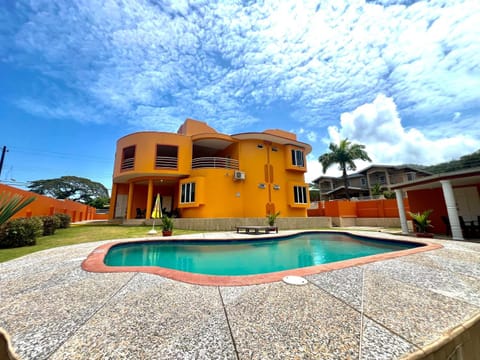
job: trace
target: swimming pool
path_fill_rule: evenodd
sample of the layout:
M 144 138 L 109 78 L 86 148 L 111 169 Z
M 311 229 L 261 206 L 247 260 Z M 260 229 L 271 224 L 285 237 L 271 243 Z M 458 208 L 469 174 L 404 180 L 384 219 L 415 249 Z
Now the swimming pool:
M 271 239 L 224 241 L 201 240 L 197 241 L 153 241 L 119 244 L 109 249 L 104 261 L 107 266 L 158 266 L 170 269 L 208 275 L 235 276 L 262 274 L 318 265 L 349 259 L 418 247 L 420 244 L 382 241 L 340 233 L 308 232 L 286 237 Z
M 443 246 L 421 240 L 411 241 L 404 237 L 395 236 L 388 240 L 389 234 L 369 233 L 359 233 L 353 234 L 345 232 L 323 231 L 302 231 L 286 236 L 264 235 L 252 237 L 251 235 L 225 234 L 225 239 L 218 239 L 218 233 L 214 235 L 216 240 L 181 238 L 162 240 L 138 239 L 134 241 L 126 240 L 100 245 L 82 263 L 82 268 L 87 271 L 96 272 L 141 272 L 159 275 L 176 280 L 193 284 L 223 286 L 251 285 L 277 281 L 288 275 L 302 276 L 354 266 L 440 248 Z M 313 245 L 319 241 L 324 243 L 322 249 Z M 273 249 L 273 255 L 269 252 Z M 324 240 L 315 239 L 320 237 Z

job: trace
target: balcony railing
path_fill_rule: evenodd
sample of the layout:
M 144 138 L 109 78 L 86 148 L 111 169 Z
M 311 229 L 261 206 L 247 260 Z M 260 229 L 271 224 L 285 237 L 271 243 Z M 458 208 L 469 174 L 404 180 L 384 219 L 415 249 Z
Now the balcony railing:
M 134 168 L 134 158 L 126 158 L 128 159 L 124 159 L 121 164 L 121 170 L 130 170 Z
M 158 168 L 167 168 L 176 169 L 178 166 L 178 158 L 176 157 L 162 156 L 157 156 L 156 158 L 155 167 Z
M 201 157 L 192 159 L 192 169 L 201 168 L 220 168 L 233 169 L 238 170 L 239 166 L 238 160 L 229 158 L 217 157 Z

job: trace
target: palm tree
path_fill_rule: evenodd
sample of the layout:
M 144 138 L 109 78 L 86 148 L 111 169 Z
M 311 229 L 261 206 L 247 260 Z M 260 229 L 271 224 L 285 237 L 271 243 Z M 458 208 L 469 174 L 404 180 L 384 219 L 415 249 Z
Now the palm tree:
M 342 172 L 342 177 L 344 182 L 345 194 L 348 200 L 350 197 L 348 187 L 348 183 L 347 170 L 352 171 L 356 171 L 356 166 L 354 162 L 356 160 L 372 161 L 369 157 L 365 150 L 365 145 L 353 144 L 347 139 L 340 140 L 339 146 L 331 142 L 329 146 L 330 152 L 320 156 L 318 160 L 322 165 L 323 173 L 325 173 L 330 166 L 337 163 L 339 164 L 339 168 Z

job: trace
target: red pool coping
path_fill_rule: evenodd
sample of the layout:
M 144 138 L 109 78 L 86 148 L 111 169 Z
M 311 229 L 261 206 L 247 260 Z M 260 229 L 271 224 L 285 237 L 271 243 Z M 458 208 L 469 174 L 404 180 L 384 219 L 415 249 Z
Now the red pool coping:
M 406 239 L 382 239 L 393 242 L 398 241 L 424 245 L 415 248 L 368 256 L 324 264 L 270 273 L 253 275 L 237 276 L 224 276 L 208 275 L 193 273 L 153 266 L 111 266 L 105 265 L 104 260 L 105 256 L 111 247 L 120 244 L 128 243 L 130 241 L 118 241 L 102 245 L 96 248 L 82 263 L 82 269 L 86 271 L 102 273 L 129 272 L 140 272 L 158 275 L 174 280 L 192 284 L 210 286 L 241 286 L 262 284 L 280 281 L 286 276 L 304 276 L 366 264 L 374 262 L 396 258 L 442 248 L 443 246 L 439 244 L 422 241 L 414 241 Z M 162 241 L 155 238 L 155 240 L 136 240 L 137 242 Z M 381 238 L 372 237 L 369 239 L 382 240 Z

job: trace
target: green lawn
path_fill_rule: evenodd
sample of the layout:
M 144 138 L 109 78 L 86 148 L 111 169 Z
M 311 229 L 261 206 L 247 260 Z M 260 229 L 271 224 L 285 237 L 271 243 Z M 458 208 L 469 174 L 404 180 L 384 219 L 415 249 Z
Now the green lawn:
M 57 229 L 54 235 L 41 237 L 37 238 L 37 245 L 17 248 L 5 249 L 0 249 L 0 262 L 6 261 L 26 255 L 34 252 L 61 246 L 72 245 L 103 240 L 107 240 L 123 238 L 145 237 L 152 226 L 133 226 L 107 225 L 83 224 L 81 225 L 73 225 L 69 228 L 65 229 Z M 193 233 L 197 231 L 180 230 L 174 229 L 174 235 L 179 235 Z M 158 229 L 160 235 L 162 229 Z

